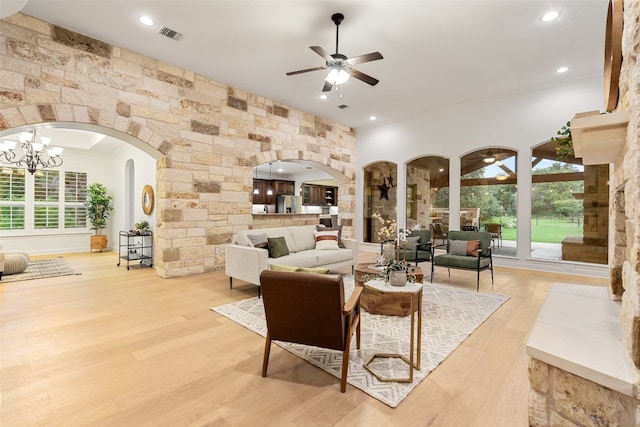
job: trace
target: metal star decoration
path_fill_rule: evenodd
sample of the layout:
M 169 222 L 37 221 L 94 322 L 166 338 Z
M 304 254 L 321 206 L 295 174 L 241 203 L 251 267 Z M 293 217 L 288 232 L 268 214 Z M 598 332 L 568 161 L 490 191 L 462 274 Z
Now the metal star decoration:
M 391 187 L 388 186 L 385 179 L 385 181 L 380 185 L 378 185 L 378 189 L 379 188 L 381 193 L 380 196 L 380 200 L 382 200 L 382 198 L 386 198 L 384 199 L 388 200 L 388 192 Z

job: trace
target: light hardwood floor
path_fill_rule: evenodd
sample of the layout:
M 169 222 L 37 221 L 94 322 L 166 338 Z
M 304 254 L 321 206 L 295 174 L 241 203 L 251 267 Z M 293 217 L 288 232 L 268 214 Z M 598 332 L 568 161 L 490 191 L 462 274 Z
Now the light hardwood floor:
M 272 347 L 268 378 L 260 377 L 264 339 L 212 311 L 208 308 L 257 295 L 256 287 L 237 282 L 231 291 L 223 271 L 170 280 L 158 278 L 152 269 L 117 267 L 117 255 L 112 252 L 63 255 L 66 261 L 82 275 L 0 284 L 0 426 L 269 426 L 526 426 L 528 393 L 526 340 L 541 304 L 553 282 L 565 282 L 604 285 L 606 280 L 502 268 L 496 268 L 493 291 L 512 297 L 431 374 L 394 410 L 348 384 L 345 395 L 339 392 L 339 380 L 276 346 Z M 452 270 L 450 280 L 444 270 L 439 270 L 436 281 L 470 289 L 475 288 L 475 273 Z M 492 291 L 488 272 L 482 273 L 481 292 Z M 361 252 L 361 261 L 373 261 L 374 253 Z

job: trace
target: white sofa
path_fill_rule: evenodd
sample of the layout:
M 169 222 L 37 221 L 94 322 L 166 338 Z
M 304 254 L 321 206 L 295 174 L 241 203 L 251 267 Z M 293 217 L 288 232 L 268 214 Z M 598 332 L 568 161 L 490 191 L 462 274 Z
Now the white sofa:
M 229 276 L 231 289 L 233 285 L 233 277 L 259 286 L 261 272 L 268 269 L 270 264 L 307 268 L 320 267 L 327 268 L 331 270 L 348 266 L 352 267 L 357 263 L 358 245 L 356 239 L 340 239 L 345 247 L 334 250 L 315 250 L 315 225 L 302 225 L 240 231 L 234 236 L 232 244 L 226 245 L 225 273 Z M 268 250 L 254 247 L 248 235 L 263 235 L 271 238 L 284 236 L 290 254 L 276 258 L 270 258 Z

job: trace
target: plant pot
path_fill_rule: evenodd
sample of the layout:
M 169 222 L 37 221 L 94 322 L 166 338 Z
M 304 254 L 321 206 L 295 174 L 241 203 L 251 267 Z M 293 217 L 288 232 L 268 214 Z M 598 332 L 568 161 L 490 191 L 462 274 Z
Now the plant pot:
M 91 238 L 91 251 L 95 250 L 96 249 L 102 251 L 106 250 L 107 242 L 107 236 L 105 235 L 92 235 Z
M 407 276 L 406 271 L 392 271 L 389 275 L 389 284 L 392 286 L 405 286 L 407 281 Z

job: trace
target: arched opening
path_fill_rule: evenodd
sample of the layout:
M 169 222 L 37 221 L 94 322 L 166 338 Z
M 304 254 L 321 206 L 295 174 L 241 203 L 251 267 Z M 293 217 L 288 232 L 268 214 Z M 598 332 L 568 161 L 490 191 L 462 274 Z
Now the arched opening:
M 413 229 L 417 228 L 431 230 L 432 239 L 442 239 L 446 233 L 446 227 L 448 227 L 449 199 L 449 159 L 439 156 L 425 156 L 413 160 L 407 163 L 406 174 L 406 229 Z
M 88 249 L 88 237 L 92 232 L 84 217 L 84 188 L 91 183 L 99 182 L 105 185 L 114 197 L 114 209 L 105 230 L 108 240 L 108 249 L 117 248 L 118 231 L 131 229 L 137 217 L 142 215 L 140 205 L 141 189 L 140 182 L 156 184 L 156 161 L 162 154 L 138 139 L 118 131 L 100 126 L 83 123 L 50 122 L 12 128 L 0 132 L 0 137 L 4 140 L 16 139 L 20 133 L 36 129 L 37 136 L 51 138 L 51 145 L 64 148 L 62 155 L 62 164 L 56 167 L 36 171 L 33 176 L 24 173 L 24 167 L 16 164 L 2 164 L 2 171 L 23 172 L 25 185 L 20 200 L 8 200 L 7 191 L 0 195 L 0 208 L 3 212 L 8 209 L 14 213 L 21 208 L 24 217 L 23 224 L 1 225 L 3 234 L 14 238 L 5 243 L 13 249 L 26 250 L 33 254 L 48 253 L 81 252 Z M 36 181 L 41 182 L 38 188 L 47 190 L 47 199 L 36 201 L 40 197 L 36 192 Z M 4 186 L 11 192 L 16 184 L 7 181 Z M 48 197 L 53 189 L 57 189 L 56 198 Z M 155 216 L 145 218 L 155 226 Z
M 461 157 L 460 202 L 460 229 L 472 229 L 492 232 L 493 238 L 494 255 L 516 256 L 517 241 L 517 152 L 506 148 L 496 147 L 488 147 L 467 154 Z
M 320 222 L 330 226 L 338 225 L 339 218 L 340 186 L 350 182 L 348 178 L 334 169 L 317 162 L 306 160 L 288 160 L 284 159 L 273 162 L 266 162 L 252 168 L 252 214 L 266 213 L 287 214 L 319 214 Z

